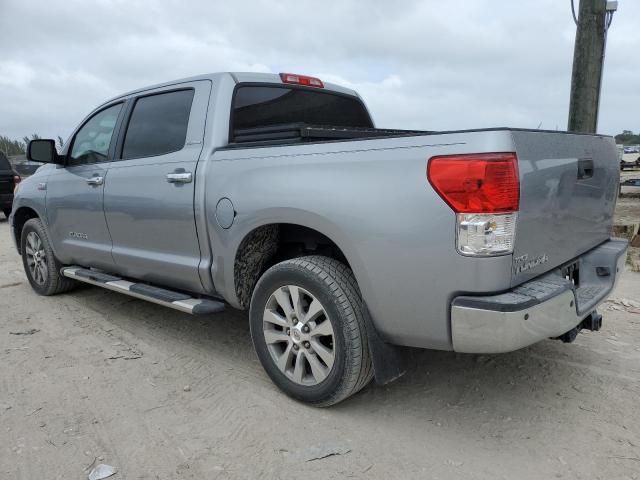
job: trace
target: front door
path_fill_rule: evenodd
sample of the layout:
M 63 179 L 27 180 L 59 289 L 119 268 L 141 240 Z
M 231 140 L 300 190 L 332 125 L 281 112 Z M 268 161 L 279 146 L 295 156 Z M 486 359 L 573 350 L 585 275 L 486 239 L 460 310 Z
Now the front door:
M 119 158 L 111 164 L 105 187 L 105 215 L 113 243 L 112 253 L 116 266 L 116 271 L 122 275 L 160 285 L 198 292 L 203 290 L 198 271 L 200 252 L 194 214 L 194 188 L 197 163 L 202 149 L 209 95 L 211 86 L 210 81 L 197 81 L 143 93 L 133 99 L 131 111 L 125 123 L 127 127 L 118 146 Z
M 109 269 L 113 266 L 111 251 L 112 245 L 104 215 L 103 206 L 104 187 L 112 154 L 115 147 L 115 128 L 124 103 L 117 103 L 101 110 L 88 119 L 75 134 L 68 152 L 64 166 L 58 166 L 48 178 L 45 186 L 47 203 L 46 209 L 50 235 L 57 258 L 64 264 L 74 264 Z

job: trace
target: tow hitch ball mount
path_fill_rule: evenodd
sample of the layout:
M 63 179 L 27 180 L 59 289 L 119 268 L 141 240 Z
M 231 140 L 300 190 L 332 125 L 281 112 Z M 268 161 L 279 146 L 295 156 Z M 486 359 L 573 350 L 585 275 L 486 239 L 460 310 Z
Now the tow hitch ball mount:
M 569 343 L 573 342 L 576 338 L 578 334 L 582 329 L 586 329 L 592 331 L 599 331 L 602 325 L 602 316 L 595 311 L 593 311 L 590 315 L 585 318 L 581 323 L 572 329 L 555 338 L 560 340 L 564 343 Z

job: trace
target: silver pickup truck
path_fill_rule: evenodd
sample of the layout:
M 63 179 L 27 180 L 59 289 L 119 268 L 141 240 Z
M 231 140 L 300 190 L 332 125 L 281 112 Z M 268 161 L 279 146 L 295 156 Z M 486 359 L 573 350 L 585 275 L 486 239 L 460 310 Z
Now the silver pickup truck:
M 571 342 L 582 328 L 599 330 L 602 319 L 595 308 L 611 291 L 623 267 L 627 242 L 609 239 L 620 177 L 615 144 L 611 137 L 504 128 L 440 132 L 377 129 L 357 92 L 310 77 L 290 74 L 219 73 L 170 82 L 123 94 L 99 106 L 82 121 L 59 154 L 50 139 L 30 142 L 28 159 L 48 163 L 19 185 L 9 222 L 31 286 L 41 296 L 65 292 L 81 281 L 196 315 L 213 315 L 228 306 L 249 311 L 251 335 L 259 359 L 272 380 L 291 397 L 316 405 L 332 405 L 362 389 L 373 377 L 383 384 L 403 374 L 405 346 L 486 354 L 511 351 L 550 337 Z

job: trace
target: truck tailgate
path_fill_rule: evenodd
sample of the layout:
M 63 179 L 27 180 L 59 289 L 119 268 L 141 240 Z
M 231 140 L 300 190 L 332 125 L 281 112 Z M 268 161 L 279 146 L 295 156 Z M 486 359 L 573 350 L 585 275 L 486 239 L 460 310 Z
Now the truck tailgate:
M 513 139 L 518 158 L 520 181 L 520 207 L 517 223 L 513 258 L 512 285 L 517 285 L 568 262 L 610 238 L 614 211 L 619 184 L 619 170 L 615 141 L 609 137 L 551 132 L 512 131 Z

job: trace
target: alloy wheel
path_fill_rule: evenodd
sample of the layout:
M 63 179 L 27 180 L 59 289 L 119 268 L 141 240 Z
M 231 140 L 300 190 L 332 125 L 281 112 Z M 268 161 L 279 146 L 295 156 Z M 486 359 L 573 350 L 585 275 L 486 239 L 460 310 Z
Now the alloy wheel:
M 275 364 L 291 381 L 304 386 L 314 386 L 325 380 L 331 371 L 335 360 L 335 346 L 333 325 L 325 309 L 318 299 L 304 289 L 294 285 L 287 285 L 279 288 L 270 295 L 265 307 L 263 317 L 263 332 L 268 350 Z
M 31 277 L 39 285 L 43 285 L 46 283 L 48 276 L 48 267 L 46 254 L 43 243 L 39 235 L 35 231 L 30 231 L 27 236 L 25 249 L 27 258 L 27 263 Z

